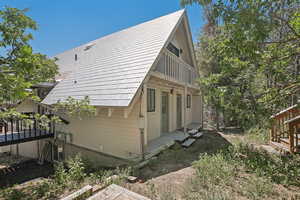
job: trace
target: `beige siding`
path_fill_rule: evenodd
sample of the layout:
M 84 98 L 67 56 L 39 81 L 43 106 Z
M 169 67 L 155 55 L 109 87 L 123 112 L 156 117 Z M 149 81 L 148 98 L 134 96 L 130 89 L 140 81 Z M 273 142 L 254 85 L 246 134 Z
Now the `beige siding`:
M 133 108 L 129 116 L 125 118 L 123 108 L 114 109 L 110 118 L 108 115 L 108 108 L 104 108 L 98 107 L 98 115 L 93 117 L 84 117 L 81 119 L 77 118 L 67 119 L 71 122 L 69 125 L 57 126 L 57 130 L 70 133 L 72 134 L 72 143 L 79 146 L 96 151 L 123 158 L 134 158 L 140 155 L 140 135 L 138 127 L 138 117 L 140 107 L 139 101 Z M 35 142 L 30 142 L 19 145 L 20 153 L 23 151 L 25 156 L 30 157 L 35 157 L 37 152 Z M 31 112 L 37 110 L 37 105 L 28 99 L 20 104 L 16 109 L 20 112 Z
M 100 108 L 97 116 L 93 117 L 86 117 L 82 119 L 74 118 L 70 119 L 70 123 L 65 131 L 72 133 L 73 141 L 71 142 L 75 145 L 96 151 L 105 153 L 111 155 L 117 156 L 123 158 L 134 158 L 140 155 L 140 135 L 138 125 L 138 120 L 140 104 L 137 102 L 127 119 L 124 116 L 124 109 L 117 109 L 113 110 L 111 118 L 108 115 L 108 108 Z
M 192 122 L 198 123 L 201 122 L 202 112 L 202 103 L 201 96 L 199 95 L 194 95 L 196 96 L 192 96 L 192 111 L 193 109 L 192 116 Z
M 174 37 L 171 42 L 178 48 L 182 49 L 183 50 L 181 55 L 180 58 L 185 62 L 192 66 L 193 66 L 192 58 L 191 55 L 191 51 L 189 47 L 188 42 L 186 30 L 184 27 L 184 23 L 181 23 L 174 36 Z
M 173 85 L 169 82 L 156 79 L 158 78 L 151 78 L 147 84 L 149 88 L 154 88 L 156 92 L 156 103 L 155 108 L 156 106 L 155 112 L 148 112 L 147 114 L 148 122 L 147 120 L 148 126 L 148 142 L 161 136 L 161 121 L 161 94 L 163 91 L 169 93 L 169 133 L 177 129 L 177 106 L 176 108 L 177 102 L 177 94 L 182 94 L 182 128 L 184 125 L 184 102 L 187 98 L 184 94 L 184 87 Z M 188 89 L 187 94 L 191 95 L 191 108 L 186 108 L 186 123 L 187 125 L 193 122 L 200 123 L 200 118 L 196 118 L 196 116 L 200 115 L 202 111 L 197 108 L 201 108 L 201 102 L 197 100 L 194 96 L 195 91 Z M 173 90 L 173 94 L 171 94 L 171 90 Z
M 38 150 L 37 141 L 33 141 L 31 142 L 27 142 L 19 144 L 18 143 L 19 149 L 19 155 L 22 156 L 30 158 L 38 158 Z M 12 152 L 13 154 L 17 154 L 17 145 L 11 145 L 12 147 Z
M 20 112 L 37 112 L 37 104 L 35 104 L 32 100 L 26 99 L 28 100 L 25 100 L 19 104 L 16 108 L 17 111 Z

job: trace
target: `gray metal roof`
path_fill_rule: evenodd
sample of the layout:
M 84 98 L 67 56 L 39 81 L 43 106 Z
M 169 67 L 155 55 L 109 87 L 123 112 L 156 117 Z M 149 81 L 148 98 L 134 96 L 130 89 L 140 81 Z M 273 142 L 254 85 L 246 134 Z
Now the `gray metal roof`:
M 54 104 L 59 100 L 63 101 L 70 96 L 76 99 L 82 99 L 86 96 L 89 96 L 91 105 L 100 106 L 128 106 L 134 97 L 137 91 L 157 57 L 177 25 L 184 14 L 184 9 L 174 13 L 134 26 L 98 39 L 57 55 L 58 60 L 57 63 L 59 67 L 61 81 L 57 84 L 42 102 L 45 104 Z

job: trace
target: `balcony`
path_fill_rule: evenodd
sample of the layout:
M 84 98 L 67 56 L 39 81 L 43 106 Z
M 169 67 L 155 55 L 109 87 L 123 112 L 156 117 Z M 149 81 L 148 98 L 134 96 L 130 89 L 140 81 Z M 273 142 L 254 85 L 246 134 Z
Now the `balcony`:
M 174 82 L 191 87 L 198 87 L 198 85 L 197 81 L 196 81 L 199 77 L 198 73 L 196 69 L 177 57 L 167 50 L 165 50 L 156 67 L 154 70 L 154 75 L 164 79 L 170 81 Z

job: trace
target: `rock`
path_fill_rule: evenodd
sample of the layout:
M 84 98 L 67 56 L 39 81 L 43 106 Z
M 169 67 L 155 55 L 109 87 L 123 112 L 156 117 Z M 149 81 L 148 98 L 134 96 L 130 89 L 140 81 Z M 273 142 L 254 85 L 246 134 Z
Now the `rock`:
M 137 182 L 138 178 L 133 176 L 129 176 L 128 175 L 127 180 L 129 183 L 133 183 Z

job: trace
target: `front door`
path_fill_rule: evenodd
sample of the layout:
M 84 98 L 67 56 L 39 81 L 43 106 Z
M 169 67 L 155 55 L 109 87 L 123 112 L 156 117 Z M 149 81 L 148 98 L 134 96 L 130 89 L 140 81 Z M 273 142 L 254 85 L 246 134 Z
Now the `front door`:
M 169 130 L 169 104 L 168 93 L 166 92 L 162 92 L 161 97 L 161 132 L 164 133 L 168 132 Z
M 176 105 L 177 115 L 176 113 L 177 117 L 177 129 L 183 128 L 182 127 L 182 96 L 181 94 L 177 94 L 176 103 L 177 101 Z

